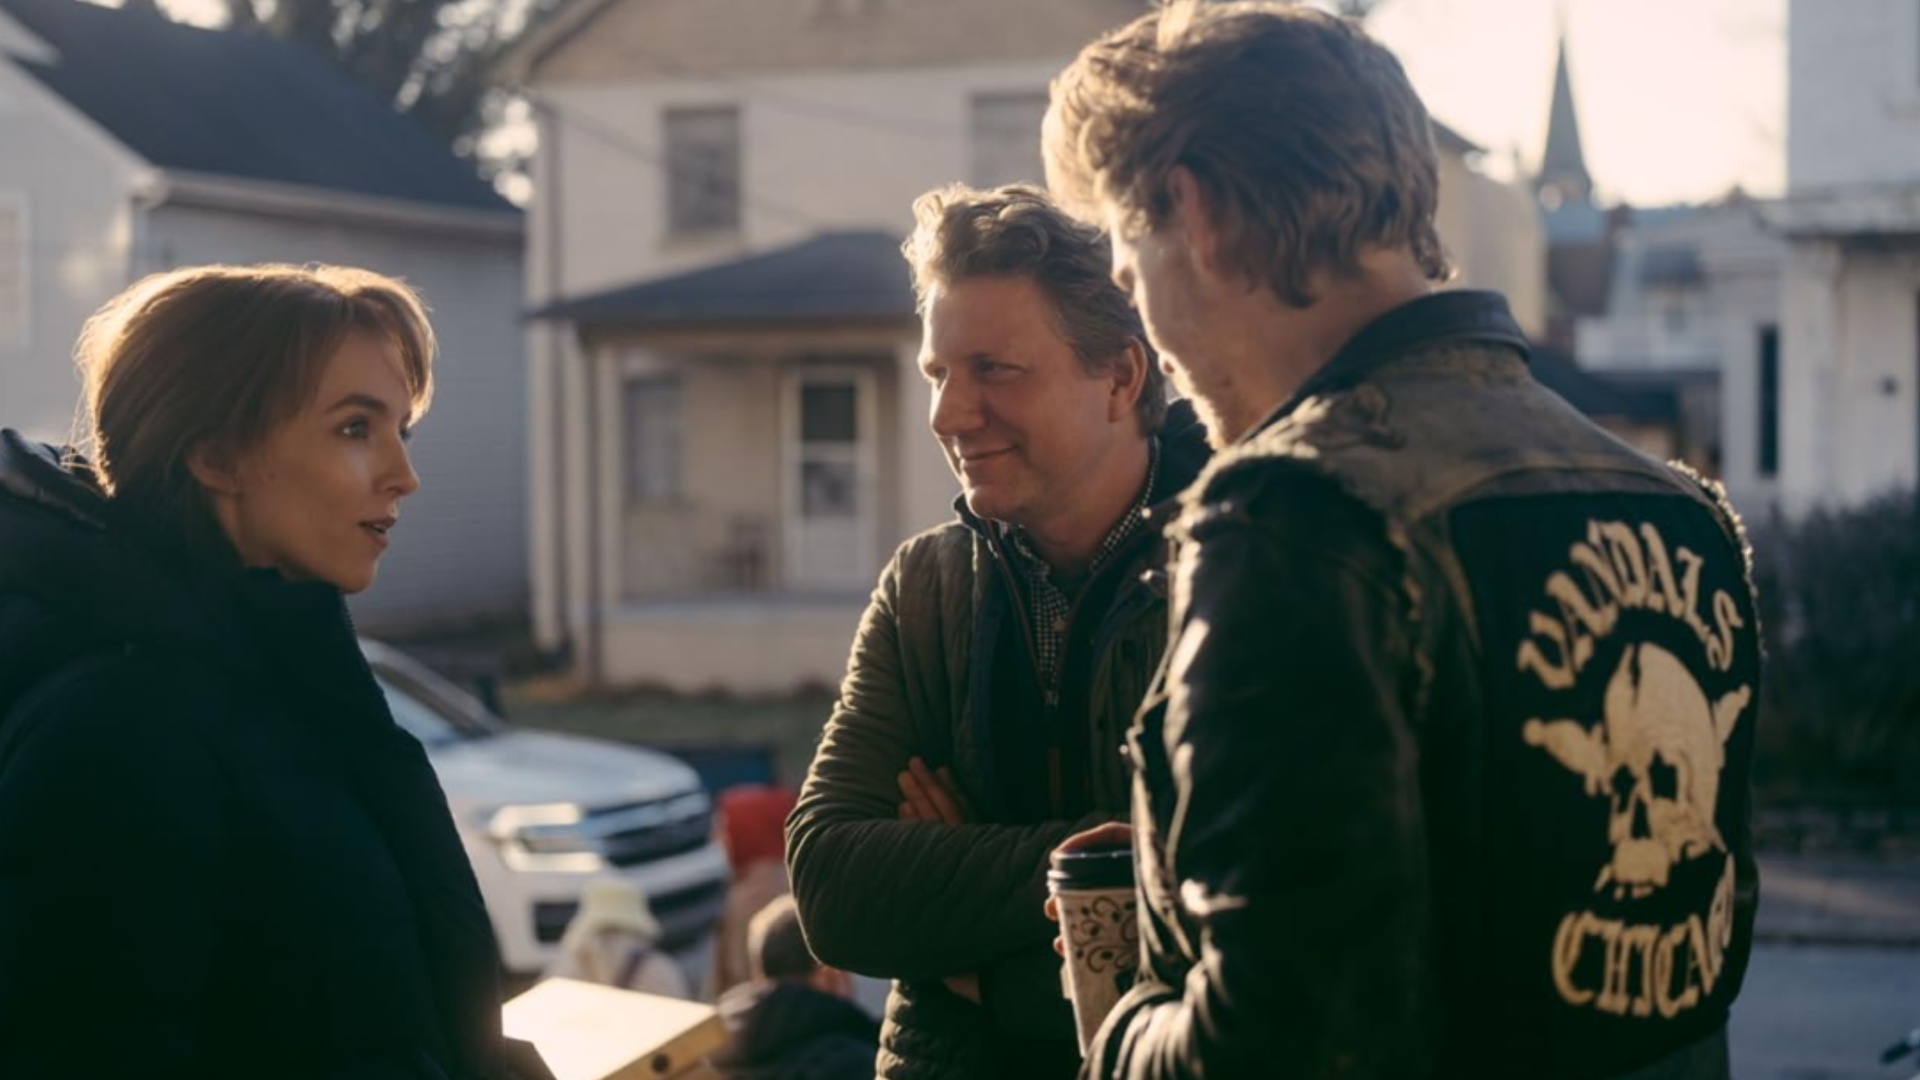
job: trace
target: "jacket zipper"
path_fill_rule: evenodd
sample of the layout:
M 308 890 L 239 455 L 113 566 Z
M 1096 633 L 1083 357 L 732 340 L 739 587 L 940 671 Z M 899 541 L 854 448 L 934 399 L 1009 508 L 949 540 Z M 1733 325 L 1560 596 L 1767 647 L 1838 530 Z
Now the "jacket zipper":
M 998 570 L 1009 594 L 1025 645 L 1031 669 L 1042 681 L 1044 725 L 1051 744 L 1055 732 L 1059 699 L 1056 674 L 1055 685 L 1047 685 L 1040 671 L 1037 649 L 1028 612 L 1005 555 L 996 537 L 989 530 L 987 537 Z M 1064 779 L 1060 748 L 1049 744 L 1047 766 L 1050 805 L 1054 818 L 1064 817 Z
M 1069 608 L 1061 635 L 1061 653 L 1052 684 L 1042 686 L 1045 719 L 1050 740 L 1057 732 L 1058 713 L 1061 697 L 1058 686 L 1071 660 L 1072 631 L 1085 597 L 1091 592 L 1094 578 L 1090 577 L 1078 592 Z M 1039 676 L 1038 656 L 1029 615 L 1003 549 L 990 529 L 984 530 L 998 570 L 1011 598 L 1032 670 Z M 1123 609 L 1131 605 L 1145 585 L 1135 579 L 1123 583 L 1118 587 L 1125 591 L 1110 608 L 1114 616 L 1101 627 L 1095 643 L 1095 657 L 1109 644 L 1125 621 L 1119 617 Z M 1065 817 L 1064 772 L 1061 747 L 1048 746 L 1049 803 L 1056 817 Z M 1123 549 L 1113 552 L 1107 570 L 1121 566 L 1133 558 L 1133 548 L 1148 541 L 1146 532 L 1134 537 Z
M 1030 618 L 1016 581 L 1008 565 L 1008 560 L 998 541 L 988 529 L 986 537 L 998 571 L 1002 578 L 1014 607 L 1031 666 L 1035 672 L 1039 672 L 1037 646 L 1033 637 Z M 1058 704 L 1058 694 L 1054 688 L 1042 686 L 1044 701 L 1050 709 Z

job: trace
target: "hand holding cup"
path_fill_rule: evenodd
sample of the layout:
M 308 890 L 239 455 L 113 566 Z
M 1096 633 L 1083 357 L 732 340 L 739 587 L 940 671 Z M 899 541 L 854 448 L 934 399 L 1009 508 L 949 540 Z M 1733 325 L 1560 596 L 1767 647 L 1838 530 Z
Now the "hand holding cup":
M 1065 957 L 1065 990 L 1074 1005 L 1077 1031 L 1083 1054 L 1103 1021 L 1133 981 L 1139 958 L 1137 914 L 1130 827 L 1115 823 L 1075 835 L 1054 851 L 1050 860 L 1048 914 L 1062 926 L 1054 947 Z

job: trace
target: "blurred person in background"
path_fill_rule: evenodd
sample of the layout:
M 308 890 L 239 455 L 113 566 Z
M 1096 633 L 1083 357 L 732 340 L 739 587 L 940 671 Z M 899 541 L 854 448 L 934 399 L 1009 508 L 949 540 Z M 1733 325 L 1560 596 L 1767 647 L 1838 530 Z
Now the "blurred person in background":
M 87 418 L 83 450 L 39 446 L 0 432 L 0 1074 L 12 1079 L 89 1077 L 470 1080 L 500 1075 L 498 953 L 478 886 L 422 746 L 396 725 L 358 645 L 343 597 L 370 587 L 408 499 L 420 487 L 406 445 L 431 400 L 435 340 L 420 299 L 402 283 L 355 268 L 261 266 L 184 268 L 141 280 L 91 317 L 76 347 Z
M 954 521 L 906 541 L 883 572 L 855 639 L 847 673 L 789 827 L 789 860 L 806 940 L 826 964 L 893 980 L 877 1071 L 891 1080 L 1072 1078 L 1081 1062 L 1072 1012 L 1061 992 L 1061 960 L 1049 947 L 1055 928 L 1040 912 L 1050 849 L 1077 829 L 1123 816 L 1129 795 L 1121 737 L 1149 682 L 1167 630 L 1161 543 L 1147 511 L 1187 486 L 1206 459 L 1205 436 L 1188 405 L 1170 404 L 1135 311 L 1111 278 L 1107 238 L 1064 214 L 1038 188 L 1016 185 L 985 191 L 956 187 L 928 193 L 914 204 L 918 226 L 906 245 L 924 323 L 919 365 L 931 392 L 930 426 L 962 487 Z
M 794 791 L 778 786 L 743 784 L 722 790 L 717 800 L 717 832 L 732 869 L 732 882 L 716 933 L 715 959 L 709 983 L 709 997 L 715 999 L 730 988 L 750 981 L 754 977 L 748 940 L 750 919 L 771 901 L 790 892 L 785 857 L 785 823 L 797 800 Z
M 753 971 L 751 981 L 729 990 L 719 1001 L 719 1011 L 730 1032 L 729 1046 L 711 1060 L 727 1080 L 871 1080 L 878 1036 L 878 1022 L 851 1002 L 852 984 L 849 975 L 818 962 L 806 945 L 792 896 L 779 896 L 751 917 L 748 938 Z
M 1749 775 L 1761 666 L 1744 532 L 1717 486 L 1648 458 L 1605 432 L 1531 377 L 1528 344 L 1499 293 L 1435 289 L 1449 274 L 1434 224 L 1441 192 L 1429 117 L 1397 60 L 1355 25 L 1302 5 L 1174 0 L 1092 44 L 1054 84 L 1044 146 L 1052 190 L 1114 236 L 1115 276 L 1130 288 L 1156 345 L 1222 448 L 1171 521 L 1173 626 L 1167 661 L 1130 735 L 1144 973 L 1095 1039 L 1088 1072 L 1101 1080 L 1305 1076 L 1716 1079 L 1728 1076 L 1727 1018 L 1747 966 L 1757 885 L 1749 825 Z
M 659 947 L 661 928 L 639 886 L 626 878 L 604 877 L 591 880 L 583 892 L 580 907 L 561 938 L 556 956 L 544 976 L 567 978 L 678 999 L 693 997 L 690 979 L 677 961 Z

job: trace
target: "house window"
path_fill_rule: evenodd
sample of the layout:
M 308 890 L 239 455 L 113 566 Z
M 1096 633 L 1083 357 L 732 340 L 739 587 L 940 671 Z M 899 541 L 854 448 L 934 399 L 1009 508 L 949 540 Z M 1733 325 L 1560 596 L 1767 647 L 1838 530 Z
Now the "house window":
M 682 464 L 681 459 L 682 436 L 681 421 L 683 385 L 677 376 L 651 376 L 628 380 L 625 386 L 625 431 L 628 499 L 634 503 L 656 503 L 677 500 L 681 493 Z
M 738 108 L 725 106 L 666 110 L 663 121 L 668 178 L 668 222 L 670 234 L 677 236 L 737 232 L 741 225 L 741 162 L 740 117 Z
M 1758 346 L 1758 387 L 1757 470 L 1759 477 L 1770 478 L 1777 475 L 1779 466 L 1779 336 L 1777 326 L 1767 325 L 1760 328 Z
M 1664 299 L 1661 305 L 1663 329 L 1670 335 L 1679 335 L 1687 329 L 1688 313 L 1686 302 L 1683 298 L 1670 296 Z
M 28 241 L 25 199 L 23 195 L 0 192 L 0 345 L 21 345 L 26 343 L 29 309 L 28 281 Z
M 973 99 L 971 109 L 971 180 L 975 186 L 988 187 L 1019 181 L 1045 182 L 1040 145 L 1041 126 L 1048 106 L 1046 93 L 979 94 Z
M 851 518 L 859 515 L 857 383 L 809 383 L 801 389 L 801 515 L 806 518 Z

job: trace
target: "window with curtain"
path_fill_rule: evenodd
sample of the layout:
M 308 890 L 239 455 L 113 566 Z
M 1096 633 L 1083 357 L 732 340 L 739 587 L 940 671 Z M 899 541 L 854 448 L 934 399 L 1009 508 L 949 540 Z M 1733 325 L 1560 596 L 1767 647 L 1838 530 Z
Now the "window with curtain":
M 668 221 L 670 234 L 677 236 L 737 232 L 742 222 L 741 134 L 739 109 L 729 106 L 668 109 L 663 118 L 665 150 L 667 159 Z
M 678 500 L 682 491 L 682 420 L 683 386 L 678 376 L 651 376 L 631 379 L 625 385 L 625 422 L 627 494 L 632 503 L 657 503 Z

